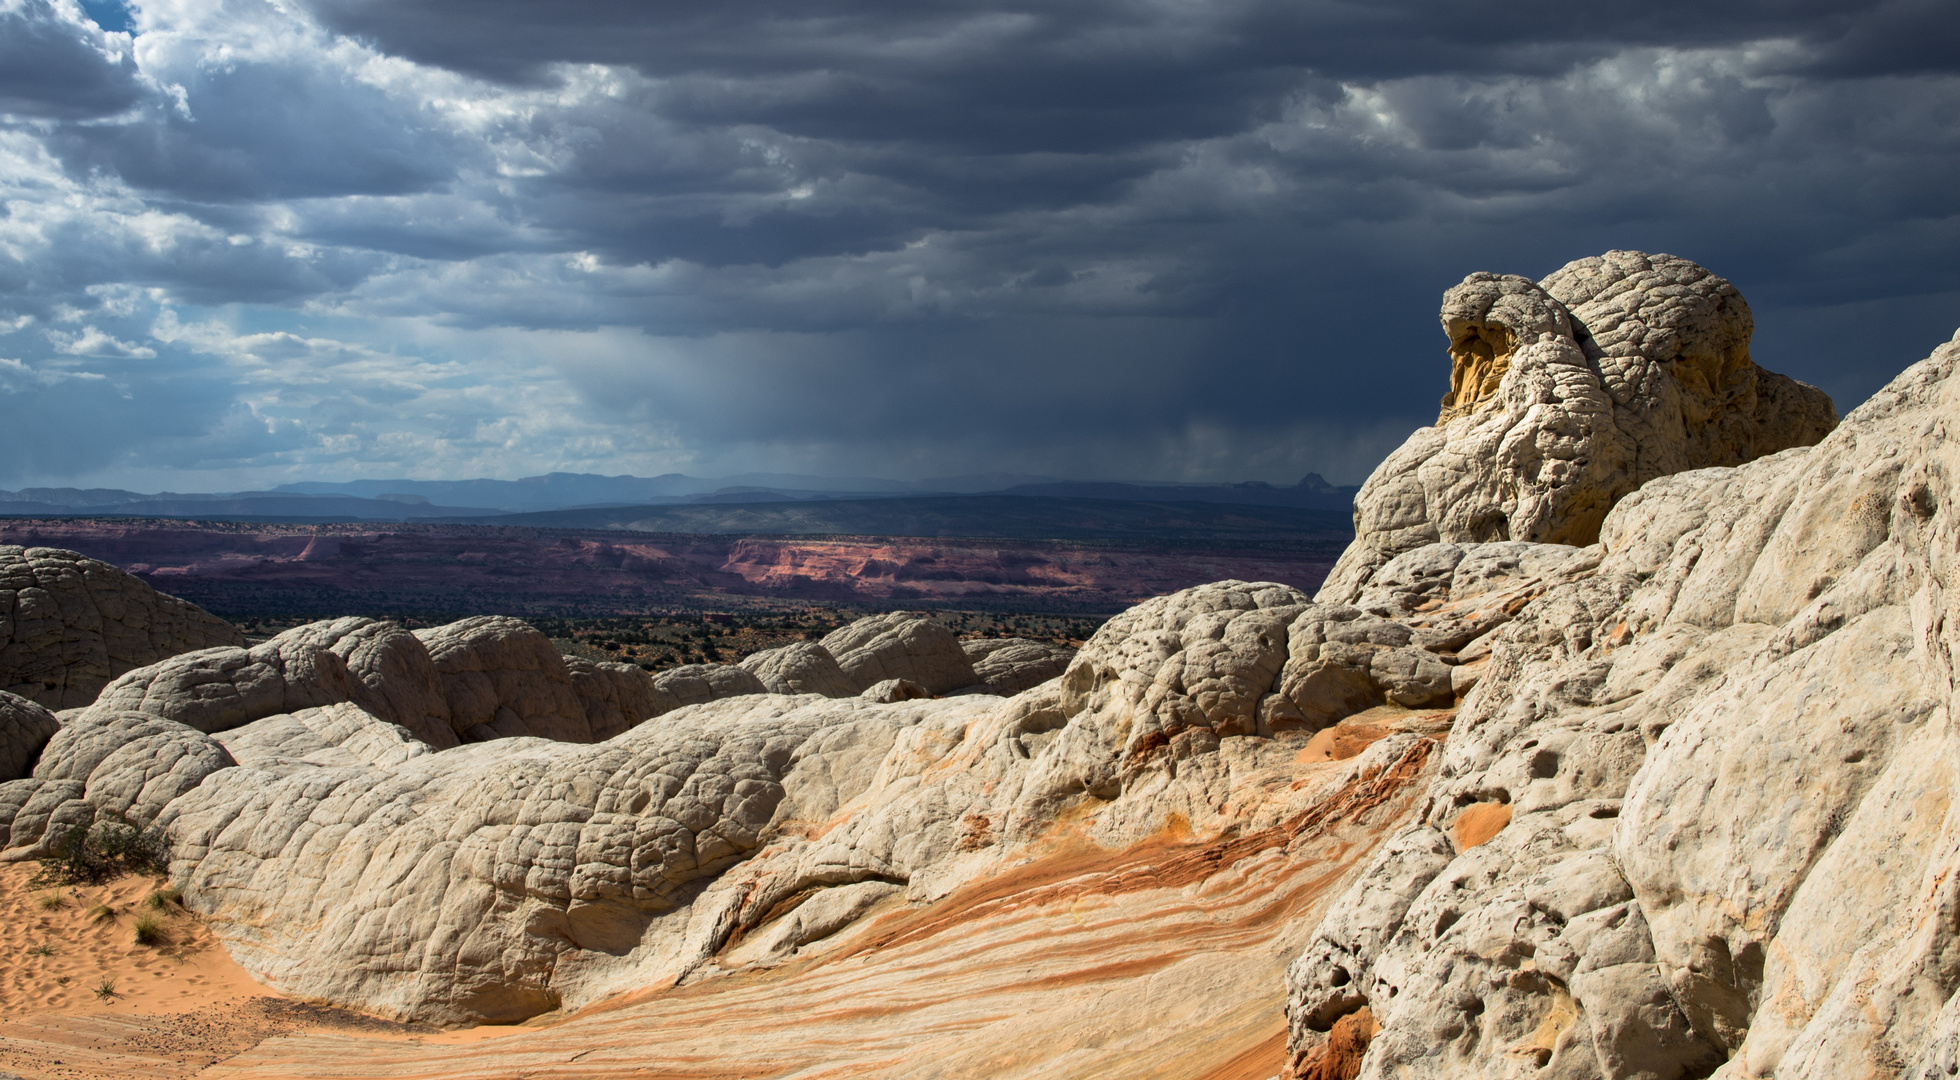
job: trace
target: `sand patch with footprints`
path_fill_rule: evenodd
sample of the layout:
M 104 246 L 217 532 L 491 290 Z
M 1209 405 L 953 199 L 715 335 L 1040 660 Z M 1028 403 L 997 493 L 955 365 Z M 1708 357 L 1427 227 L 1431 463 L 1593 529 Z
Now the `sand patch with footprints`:
M 241 1001 L 271 993 L 237 966 L 200 920 L 177 904 L 162 878 L 131 876 L 100 885 L 31 888 L 39 864 L 29 862 L 0 866 L 0 1011 L 15 1018 L 32 1012 L 143 1014 L 190 1012 L 221 1003 Z M 137 944 L 137 923 L 147 917 L 159 932 L 154 944 Z
M 31 863 L 0 864 L 0 1076 L 32 1080 L 132 1077 L 160 1080 L 189 1077 L 271 1037 L 309 1031 L 336 1031 L 386 1037 L 428 1032 L 288 997 L 255 982 L 228 954 L 198 917 L 174 902 L 163 878 L 133 875 L 100 885 L 35 887 L 30 884 L 40 867 Z M 157 930 L 151 945 L 137 942 L 137 923 L 148 915 Z

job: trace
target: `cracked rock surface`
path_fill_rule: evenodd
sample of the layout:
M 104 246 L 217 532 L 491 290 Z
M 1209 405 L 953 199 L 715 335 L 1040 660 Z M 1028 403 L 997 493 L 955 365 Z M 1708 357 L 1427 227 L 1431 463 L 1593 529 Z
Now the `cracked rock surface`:
M 473 619 L 413 634 L 360 618 L 308 624 L 256 647 L 196 650 L 125 674 L 53 736 L 28 778 L 0 785 L 8 858 L 33 857 L 54 826 L 117 818 L 166 830 L 183 895 L 253 975 L 287 991 L 403 1018 L 454 1024 L 516 1021 L 621 991 L 719 975 L 730 963 L 774 965 L 848 935 L 872 912 L 928 906 L 1050 849 L 1060 822 L 1103 850 L 1121 851 L 1173 830 L 1250 856 L 1315 835 L 1329 799 L 1351 820 L 1406 812 L 1447 714 L 1447 660 L 1400 635 L 1348 642 L 1357 708 L 1387 716 L 1350 729 L 1332 708 L 1303 723 L 1286 693 L 1291 660 L 1366 615 L 1269 583 L 1222 582 L 1151 601 L 1108 623 L 1058 676 L 1014 696 L 931 697 L 927 685 L 895 675 L 849 697 L 811 694 L 791 678 L 849 679 L 820 642 L 794 644 L 749 666 L 665 672 L 558 658 L 540 634 L 514 619 Z M 941 627 L 910 616 L 873 618 L 837 640 L 861 669 L 974 679 L 966 652 Z M 1557 575 L 1544 559 L 1487 560 L 1486 589 L 1545 589 Z M 1328 850 L 1350 861 L 1369 848 L 1364 834 Z M 1343 736 L 1323 752 L 1307 744 L 1323 729 Z M 1426 714 L 1391 704 L 1399 698 L 1446 707 Z M 1222 864 L 1193 856 L 1194 882 Z M 762 692 L 770 678 L 796 693 Z
M 236 628 L 184 600 L 156 592 L 147 583 L 108 564 L 66 550 L 0 545 L 0 689 L 57 710 L 88 705 L 111 679 L 131 669 L 187 651 L 218 645 L 241 645 L 244 639 Z
M 1452 386 L 1435 427 L 1420 429 L 1377 468 L 1356 496 L 1356 537 L 1317 595 L 1323 601 L 1352 603 L 1375 572 L 1398 555 L 1432 544 L 1512 540 L 1589 546 L 1613 504 L 1654 478 L 1705 467 L 1738 465 L 1784 449 L 1816 443 L 1838 420 L 1823 392 L 1757 366 L 1748 352 L 1754 317 L 1731 282 L 1675 256 L 1615 251 L 1573 262 L 1538 283 L 1513 275 L 1474 273 L 1444 295 L 1441 316 L 1453 363 Z
M 1366 1009 L 1374 1033 L 1352 1074 L 1364 1077 L 1750 1077 L 1937 1076 L 1951 1070 L 1959 1012 L 1960 898 L 1960 747 L 1953 724 L 1957 600 L 1946 589 L 1960 543 L 1951 488 L 1960 460 L 1948 421 L 1960 408 L 1960 337 L 1859 406 L 1816 447 L 1785 450 L 1736 467 L 1697 469 L 1655 479 L 1616 503 L 1591 549 L 1515 553 L 1518 566 L 1558 567 L 1562 579 L 1456 653 L 1486 667 L 1464 701 L 1419 818 L 1385 843 L 1318 928 L 1289 973 L 1290 1076 L 1354 1058 L 1341 1021 Z M 1375 595 L 1372 605 L 1434 619 L 1433 601 L 1465 577 L 1470 558 L 1433 544 L 1382 568 L 1404 600 Z M 1596 329 L 1603 356 L 1634 347 Z
M 1013 637 L 975 639 L 962 642 L 961 647 L 971 664 L 977 679 L 995 694 L 1011 695 L 1029 689 L 1062 675 L 1075 654 L 1075 650 L 1048 642 Z

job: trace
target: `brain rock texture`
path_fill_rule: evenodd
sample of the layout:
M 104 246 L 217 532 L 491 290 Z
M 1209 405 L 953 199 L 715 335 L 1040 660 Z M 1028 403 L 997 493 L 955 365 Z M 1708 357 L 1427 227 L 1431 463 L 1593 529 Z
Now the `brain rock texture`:
M 55 710 L 88 705 L 109 680 L 127 671 L 182 652 L 217 645 L 240 645 L 244 641 L 238 629 L 185 601 L 154 591 L 148 584 L 108 564 L 67 551 L 0 545 L 0 688 Z
M 1385 843 L 1328 914 L 1290 972 L 1291 1076 L 1317 1076 L 1346 1061 L 1360 1078 L 1634 1077 L 1809 1078 L 1950 1076 L 1960 1061 L 1960 922 L 1953 919 L 1960 871 L 1960 746 L 1954 732 L 1956 598 L 1945 591 L 1960 548 L 1952 487 L 1959 450 L 1946 420 L 1960 410 L 1960 337 L 1856 409 L 1817 446 L 1655 479 L 1616 504 L 1586 555 L 1479 647 L 1483 675 L 1466 696 L 1420 814 Z M 1468 562 L 1435 544 L 1397 559 L 1405 586 L 1438 576 L 1407 572 L 1411 563 Z
M 1451 345 L 1452 381 L 1436 426 L 1420 430 L 1378 467 L 1356 497 L 1356 539 L 1323 586 L 1319 599 L 1349 603 L 1367 578 L 1395 555 L 1432 543 L 1515 540 L 1583 545 L 1592 543 L 1615 502 L 1656 477 L 1704 467 L 1735 465 L 1823 438 L 1838 420 L 1823 392 L 1756 366 L 1748 352 L 1754 317 L 1732 283 L 1675 256 L 1617 251 L 1576 261 L 1537 283 L 1512 275 L 1473 274 L 1445 294 L 1440 318 Z

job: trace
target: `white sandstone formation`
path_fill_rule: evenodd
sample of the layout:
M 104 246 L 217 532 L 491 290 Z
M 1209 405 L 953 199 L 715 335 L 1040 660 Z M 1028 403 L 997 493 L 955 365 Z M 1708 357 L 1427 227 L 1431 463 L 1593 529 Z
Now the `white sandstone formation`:
M 769 692 L 780 694 L 811 694 L 835 698 L 850 697 L 858 694 L 866 687 L 844 673 L 831 653 L 821 643 L 802 641 L 758 652 L 742 660 L 739 667 L 752 673 Z
M 1006 701 L 990 695 L 929 699 L 894 679 L 860 697 L 754 694 L 684 707 L 595 745 L 518 736 L 437 751 L 349 702 L 265 717 L 215 736 L 236 762 L 171 800 L 158 820 L 174 838 L 173 876 L 244 966 L 278 988 L 397 1016 L 447 1023 L 508 1022 L 626 990 L 718 973 L 717 955 L 738 940 L 750 962 L 779 963 L 888 900 L 923 905 L 1036 851 L 1061 817 L 1074 815 L 1100 844 L 1119 847 L 1146 839 L 1173 817 L 1204 835 L 1271 828 L 1331 793 L 1371 785 L 1373 807 L 1424 775 L 1435 715 L 1297 783 L 1305 728 L 1260 737 L 1256 718 L 1288 657 L 1288 626 L 1315 605 L 1286 586 L 1224 582 L 1153 601 L 1097 634 L 1064 679 Z
M 11 781 L 26 776 L 48 741 L 60 727 L 55 715 L 36 703 L 0 690 L 0 782 Z
M 667 669 L 656 674 L 653 680 L 657 703 L 655 715 L 680 707 L 730 697 L 770 692 L 751 671 L 737 665 L 697 664 Z
M 1960 749 L 1952 723 L 1956 610 L 1944 587 L 1959 548 L 1946 418 L 1960 411 L 1960 336 L 1860 407 L 1815 448 L 1788 450 L 1739 467 L 1695 470 L 1651 481 L 1612 509 L 1593 549 L 1575 551 L 1568 575 L 1489 639 L 1487 670 L 1463 704 L 1421 815 L 1390 840 L 1326 918 L 1291 972 L 1292 1072 L 1314 1076 L 1337 1038 L 1376 1029 L 1359 1064 L 1360 1077 L 1762 1077 L 1949 1076 L 1960 1039 L 1960 925 L 1952 916 L 1960 888 Z
M 1015 637 L 971 639 L 960 643 L 979 682 L 994 693 L 1010 696 L 1061 676 L 1075 655 L 1076 650 L 1047 642 Z
M 1225 582 L 1152 601 L 1105 626 L 1061 677 L 1008 700 L 986 694 L 936 699 L 913 677 L 892 675 L 852 696 L 762 693 L 759 676 L 736 666 L 650 675 L 633 668 L 557 658 L 541 635 L 514 620 L 474 619 L 416 634 L 358 618 L 309 625 L 255 647 L 193 651 L 124 675 L 55 734 L 26 778 L 0 784 L 0 829 L 7 859 L 36 857 L 56 827 L 114 819 L 166 829 L 184 894 L 253 974 L 288 991 L 397 1016 L 449 1023 L 513 1021 L 631 987 L 657 986 L 722 970 L 716 956 L 739 940 L 749 963 L 776 963 L 825 941 L 880 904 L 924 904 L 1041 851 L 1061 819 L 1113 848 L 1142 842 L 1174 821 L 1202 836 L 1249 834 L 1247 853 L 1296 841 L 1328 798 L 1358 821 L 1403 806 L 1430 763 L 1441 712 L 1378 725 L 1303 781 L 1298 756 L 1327 717 L 1309 721 L 1277 706 L 1295 631 L 1353 619 L 1352 609 L 1322 609 L 1286 586 Z M 863 673 L 902 671 L 947 683 L 972 663 L 942 628 L 905 616 L 877 617 L 834 638 Z M 1423 664 L 1358 664 L 1369 702 L 1392 699 Z M 783 657 L 830 658 L 826 646 L 805 641 L 754 664 L 773 679 L 804 670 Z M 1368 851 L 1366 839 L 1337 848 L 1350 861 Z M 682 692 L 704 700 L 668 710 Z
M 954 633 L 922 612 L 895 612 L 859 619 L 826 635 L 820 644 L 835 658 L 839 669 L 862 690 L 887 679 L 906 679 L 937 695 L 970 686 L 980 681 Z
M 1373 472 L 1356 497 L 1356 537 L 1317 595 L 1324 601 L 1353 602 L 1366 579 L 1396 555 L 1436 542 L 1523 541 L 1589 545 L 1615 502 L 1654 478 L 1696 468 L 1737 465 L 1783 449 L 1815 443 L 1837 422 L 1831 403 L 1819 390 L 1758 367 L 1747 352 L 1754 321 L 1746 303 L 1730 282 L 1675 256 L 1616 251 L 1571 263 L 1537 284 L 1516 275 L 1473 274 L 1445 294 L 1441 315 L 1454 367 L 1437 426 L 1420 429 Z
M 192 649 L 244 643 L 238 629 L 185 601 L 154 591 L 148 584 L 108 564 L 63 550 L 0 545 L 0 688 L 55 710 L 88 705 L 107 681 L 130 670 Z

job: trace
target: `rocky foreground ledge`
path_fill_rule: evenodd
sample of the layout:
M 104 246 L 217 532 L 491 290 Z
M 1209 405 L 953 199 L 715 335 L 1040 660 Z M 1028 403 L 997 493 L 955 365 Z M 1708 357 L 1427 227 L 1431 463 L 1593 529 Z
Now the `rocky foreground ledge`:
M 920 617 L 888 615 L 734 666 L 664 674 L 566 660 L 515 620 L 473 620 L 416 634 L 360 618 L 306 626 L 250 650 L 231 643 L 122 665 L 78 708 L 73 686 L 5 672 L 4 858 L 34 858 L 53 827 L 118 815 L 168 831 L 174 879 L 243 966 L 277 988 L 391 1017 L 457 1025 L 570 1017 L 493 1042 L 436 1045 L 311 1036 L 269 1041 L 210 1073 L 242 1076 L 738 1075 L 1304 1077 L 1936 1077 L 1960 1072 L 1959 743 L 1952 728 L 1957 452 L 1959 337 L 1838 423 L 1823 395 L 1749 361 L 1747 307 L 1730 284 L 1681 259 L 1614 251 L 1545 280 L 1475 275 L 1444 299 L 1456 370 L 1438 427 L 1420 430 L 1363 488 L 1355 547 L 1316 598 L 1273 583 L 1222 582 L 1151 600 L 1112 620 L 1073 658 L 969 651 Z M 9 567 L 74 558 L 0 548 Z

